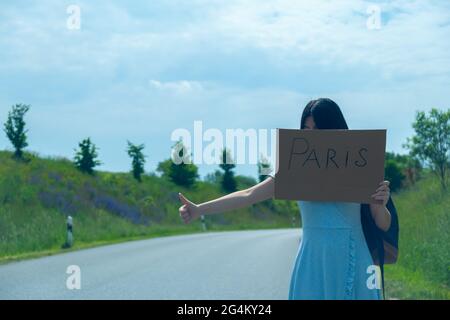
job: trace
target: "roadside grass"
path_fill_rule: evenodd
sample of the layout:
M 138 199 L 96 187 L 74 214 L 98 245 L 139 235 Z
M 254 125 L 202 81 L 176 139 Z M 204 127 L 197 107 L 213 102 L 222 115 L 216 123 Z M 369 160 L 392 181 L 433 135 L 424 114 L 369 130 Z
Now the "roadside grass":
M 450 190 L 442 191 L 438 179 L 429 172 L 413 186 L 393 195 L 399 217 L 400 230 L 399 243 L 399 259 L 395 265 L 387 265 L 385 276 L 387 296 L 403 299 L 450 299 Z
M 419 271 L 412 271 L 400 266 L 385 266 L 385 273 L 386 299 L 417 300 L 425 300 L 429 299 L 438 300 L 450 300 L 450 290 L 443 284 L 427 280 L 425 276 Z

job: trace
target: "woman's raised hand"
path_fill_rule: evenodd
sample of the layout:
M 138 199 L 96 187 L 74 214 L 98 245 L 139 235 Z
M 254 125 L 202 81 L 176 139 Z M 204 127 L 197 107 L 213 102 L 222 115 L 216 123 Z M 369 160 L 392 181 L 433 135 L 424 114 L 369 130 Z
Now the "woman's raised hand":
M 376 200 L 382 201 L 382 205 L 385 207 L 389 199 L 390 194 L 390 190 L 389 186 L 390 182 L 388 181 L 385 181 L 381 182 L 375 192 L 371 197 Z
M 180 216 L 183 220 L 185 223 L 189 223 L 200 216 L 198 208 L 198 206 L 186 198 L 180 193 L 179 194 L 179 198 L 181 202 L 183 205 L 179 208 L 179 212 Z

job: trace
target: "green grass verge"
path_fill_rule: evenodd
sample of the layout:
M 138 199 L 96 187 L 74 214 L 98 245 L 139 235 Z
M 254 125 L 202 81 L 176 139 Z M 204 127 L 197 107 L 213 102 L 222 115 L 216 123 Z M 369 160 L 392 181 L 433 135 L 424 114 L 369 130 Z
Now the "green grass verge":
M 386 298 L 389 299 L 414 300 L 425 300 L 429 299 L 440 300 L 450 300 L 450 290 L 444 284 L 428 280 L 421 271 L 413 271 L 405 268 L 400 265 L 389 266 L 391 265 L 385 267 L 385 274 Z
M 400 228 L 399 247 L 399 261 L 394 265 L 387 265 L 385 274 L 387 296 L 403 299 L 450 299 L 450 231 L 450 190 L 442 191 L 437 177 L 428 174 L 415 185 L 392 196 L 398 210 Z

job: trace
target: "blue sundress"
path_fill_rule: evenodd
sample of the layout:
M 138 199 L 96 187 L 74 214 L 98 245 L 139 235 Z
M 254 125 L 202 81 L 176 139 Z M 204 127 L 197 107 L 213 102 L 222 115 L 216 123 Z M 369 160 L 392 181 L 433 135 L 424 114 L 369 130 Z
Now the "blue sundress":
M 292 300 L 309 299 L 320 300 L 324 299 L 329 300 L 359 299 L 372 300 L 381 298 L 379 272 L 373 261 L 366 243 L 361 223 L 360 204 L 356 203 L 336 202 L 322 202 L 298 201 L 302 222 L 303 234 L 293 268 L 290 284 L 288 299 Z

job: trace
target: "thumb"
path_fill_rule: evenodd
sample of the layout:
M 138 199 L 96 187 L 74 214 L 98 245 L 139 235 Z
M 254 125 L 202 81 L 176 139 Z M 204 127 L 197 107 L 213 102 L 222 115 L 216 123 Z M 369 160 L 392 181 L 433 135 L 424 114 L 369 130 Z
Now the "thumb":
M 186 199 L 182 193 L 179 193 L 179 198 L 182 203 L 186 205 L 189 205 L 190 203 L 190 201 Z

